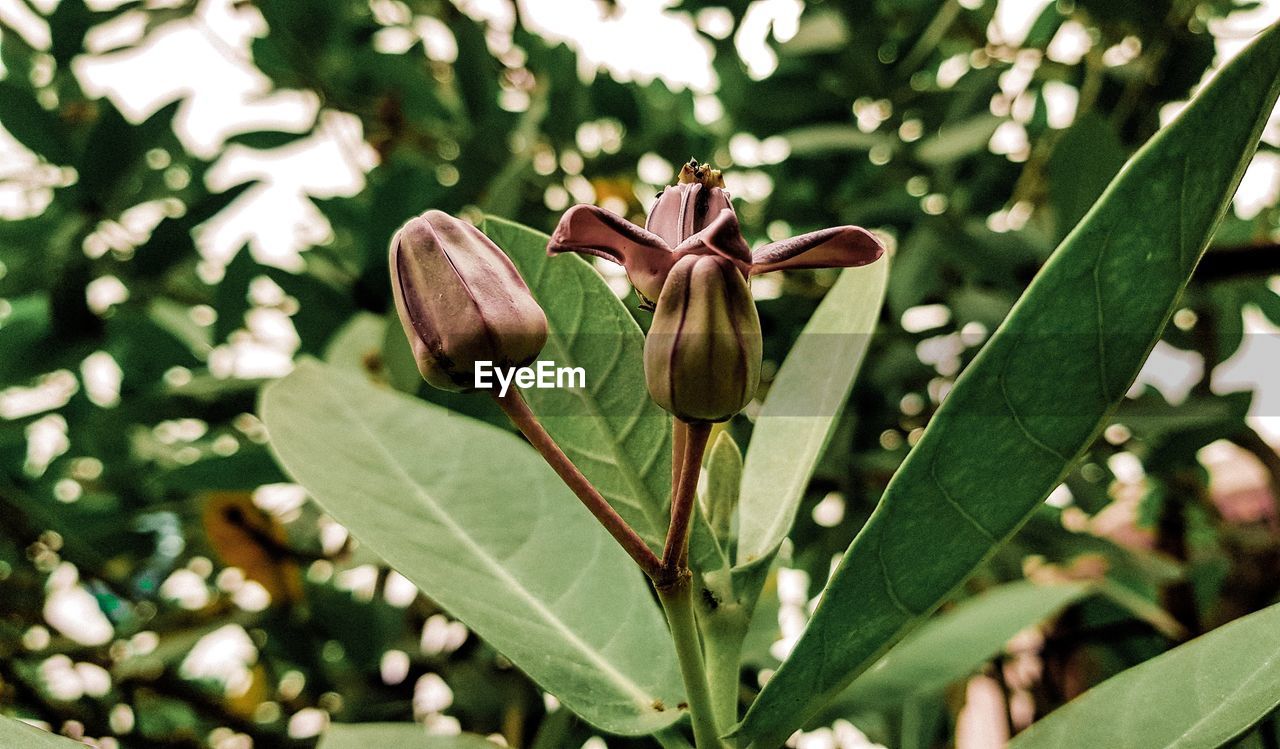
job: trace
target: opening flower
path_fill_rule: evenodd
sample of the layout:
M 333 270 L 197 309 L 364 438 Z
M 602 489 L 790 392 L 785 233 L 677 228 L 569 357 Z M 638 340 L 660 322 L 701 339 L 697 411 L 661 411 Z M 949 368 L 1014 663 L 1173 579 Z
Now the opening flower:
M 718 255 L 733 264 L 745 278 L 777 270 L 834 267 L 856 267 L 873 262 L 883 254 L 884 246 L 871 232 L 856 226 L 833 227 L 768 244 L 752 252 L 742 234 L 720 171 L 691 160 L 682 168 L 676 185 L 664 188 L 642 228 L 615 214 L 593 205 L 576 205 L 563 215 L 548 245 L 548 253 L 576 252 L 604 258 L 623 266 L 646 309 L 653 309 L 672 269 L 681 257 L 692 255 Z

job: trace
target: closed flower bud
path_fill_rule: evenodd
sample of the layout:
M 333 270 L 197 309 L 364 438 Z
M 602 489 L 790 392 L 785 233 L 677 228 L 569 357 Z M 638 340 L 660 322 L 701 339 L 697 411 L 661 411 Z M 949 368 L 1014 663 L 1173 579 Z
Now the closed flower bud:
M 682 256 L 672 267 L 658 300 L 644 350 L 645 376 L 651 396 L 661 407 L 686 422 L 717 422 L 729 419 L 751 401 L 759 382 L 762 353 L 762 336 L 756 309 L 745 279 L 735 264 L 717 254 Z
M 548 337 L 547 318 L 510 260 L 496 244 L 471 224 L 434 209 L 408 222 L 392 239 L 389 258 L 393 292 L 399 317 L 411 344 L 420 373 L 429 384 L 445 390 L 461 391 L 474 388 L 476 361 L 486 361 L 503 368 L 525 366 L 537 357 Z

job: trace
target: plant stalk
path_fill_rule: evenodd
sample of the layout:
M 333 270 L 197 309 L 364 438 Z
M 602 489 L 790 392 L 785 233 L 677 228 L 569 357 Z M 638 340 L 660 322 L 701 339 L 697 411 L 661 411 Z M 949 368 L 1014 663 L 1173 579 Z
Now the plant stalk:
M 675 647 L 683 681 L 697 749 L 723 749 L 708 684 L 701 645 L 693 608 L 691 578 L 687 571 L 683 571 L 672 584 L 655 586 L 667 618 Z
M 679 419 L 673 419 L 672 466 L 672 479 L 671 483 L 672 491 L 679 485 L 684 458 L 685 443 L 688 435 L 687 424 Z M 674 512 L 674 502 L 670 510 Z
M 684 440 L 680 440 L 677 433 L 677 442 L 683 442 L 683 453 L 680 460 L 679 480 L 673 487 L 671 518 L 662 559 L 662 575 L 658 587 L 676 580 L 682 572 L 687 576 L 687 553 L 690 525 L 702 458 L 709 438 L 711 427 L 710 423 L 685 423 L 683 427 L 685 432 Z
M 705 658 L 711 701 L 717 726 L 728 727 L 736 725 L 739 719 L 738 712 L 740 688 L 740 673 L 742 645 L 746 635 L 748 620 L 739 603 L 725 600 L 715 611 L 704 611 L 701 617 Z
M 509 418 L 563 481 L 650 578 L 656 580 L 663 572 L 662 562 L 657 556 L 629 525 L 609 504 L 563 452 L 530 409 L 517 389 L 512 387 L 504 397 L 495 391 L 489 392 Z

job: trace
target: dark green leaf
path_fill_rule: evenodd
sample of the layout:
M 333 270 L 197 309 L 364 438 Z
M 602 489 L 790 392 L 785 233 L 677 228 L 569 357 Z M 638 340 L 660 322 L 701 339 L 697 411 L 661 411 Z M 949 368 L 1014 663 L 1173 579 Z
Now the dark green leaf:
M 8 81 L 0 81 L 0 124 L 26 147 L 55 164 L 68 164 L 71 160 L 71 150 L 66 139 L 65 128 L 55 113 L 45 110 L 36 100 L 32 91 L 18 86 Z
M 1237 186 L 1280 89 L 1280 29 L 1272 28 L 1217 75 L 1179 117 L 1136 155 L 1085 220 L 1057 250 L 996 334 L 967 368 L 888 487 L 878 507 L 843 559 L 801 641 L 749 711 L 739 731 L 762 746 L 775 746 L 924 617 L 1021 524 L 1060 481 L 1124 395 L 1161 332 Z

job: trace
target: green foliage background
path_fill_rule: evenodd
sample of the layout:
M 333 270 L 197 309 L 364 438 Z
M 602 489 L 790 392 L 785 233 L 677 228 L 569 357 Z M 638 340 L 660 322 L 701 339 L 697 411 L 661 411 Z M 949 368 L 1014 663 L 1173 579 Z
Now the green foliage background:
M 192 17 L 191 4 L 156 10 L 131 2 L 106 12 L 65 0 L 47 14 L 52 45 L 39 50 L 8 26 L 0 39 L 0 125 L 49 164 L 75 169 L 40 214 L 0 222 L 0 389 L 81 379 L 82 363 L 95 352 L 109 353 L 123 373 L 117 405 L 91 401 L 83 381 L 63 405 L 0 420 L 0 711 L 139 746 L 207 746 L 244 733 L 263 746 L 311 746 L 315 738 L 290 738 L 290 717 L 314 707 L 343 722 L 411 720 L 415 681 L 437 673 L 453 691 L 446 712 L 472 733 L 501 733 L 512 746 L 580 746 L 593 732 L 563 710 L 550 710 L 539 691 L 492 648 L 472 636 L 455 652 L 425 652 L 418 640 L 441 610 L 420 594 L 408 607 L 386 602 L 390 571 L 363 549 L 322 544 L 324 521 L 312 505 L 281 521 L 251 504 L 257 487 L 287 481 L 267 451 L 253 405 L 262 380 L 219 376 L 210 355 L 236 337 L 255 306 L 249 286 L 265 275 L 285 292 L 273 306 L 293 321 L 301 353 L 354 364 L 399 389 L 508 429 L 487 401 L 430 392 L 412 375 L 394 324 L 387 334 L 386 240 L 404 220 L 429 207 L 478 218 L 488 212 L 548 231 L 559 217 L 546 196 L 585 181 L 597 197 L 621 199 L 637 221 L 655 185 L 642 183 L 636 165 L 648 153 L 676 163 L 692 155 L 769 181 L 768 196 L 738 206 L 749 241 L 849 222 L 875 228 L 894 240 L 888 301 L 846 413 L 802 500 L 789 566 L 808 572 L 813 593 L 870 512 L 954 377 L 1131 152 L 1157 130 L 1161 107 L 1187 97 L 1214 59 L 1208 23 L 1248 3 L 1090 0 L 1052 3 L 1017 49 L 987 39 L 994 4 L 928 0 L 808 2 L 797 35 L 775 47 L 779 67 L 764 80 L 752 80 L 729 38 L 709 37 L 724 115 L 707 124 L 694 117 L 695 95 L 599 73 L 584 83 L 573 50 L 549 43 L 517 23 L 512 41 L 523 54 L 493 54 L 485 27 L 445 1 L 411 0 L 409 14 L 439 19 L 457 40 L 456 62 L 431 61 L 419 45 L 401 55 L 375 52 L 371 40 L 385 25 L 365 3 L 292 0 L 254 2 L 269 30 L 252 44 L 252 61 L 278 88 L 311 91 L 326 109 L 355 115 L 377 159 L 359 195 L 314 199 L 333 229 L 332 239 L 307 251 L 297 274 L 262 266 L 243 248 L 214 284 L 204 281 L 193 231 L 255 185 L 211 193 L 204 179 L 214 161 L 186 152 L 172 131 L 177 102 L 137 124 L 82 89 L 72 69 L 89 30 L 127 12 L 142 13 L 153 34 Z M 1229 440 L 1265 465 L 1275 499 L 1280 458 L 1244 421 L 1251 394 L 1214 395 L 1206 378 L 1176 407 L 1149 389 L 1125 401 L 1106 435 L 1066 480 L 1073 506 L 1044 509 L 967 584 L 965 595 L 1031 575 L 1093 581 L 1110 596 L 1056 595 L 1010 614 L 1017 628 L 1047 620 L 1041 677 L 1027 693 L 1039 716 L 1108 676 L 1158 655 L 1185 638 L 1278 601 L 1280 548 L 1275 507 L 1243 520 L 1213 502 L 1199 449 Z M 1280 324 L 1280 298 L 1270 286 L 1280 215 L 1274 205 L 1248 222 L 1229 215 L 1194 279 L 1166 342 L 1202 356 L 1207 370 L 1235 354 L 1243 340 L 1242 310 L 1252 305 Z M 894 746 L 943 746 L 953 733 L 965 677 L 981 670 L 1001 678 L 1018 656 L 979 642 L 941 684 L 894 699 L 856 700 L 859 682 L 816 723 L 850 719 L 877 740 Z M 238 697 L 184 675 L 180 663 L 198 639 L 230 623 L 247 629 L 259 651 L 248 690 Z M 778 364 L 837 274 L 789 273 L 775 298 L 760 302 L 768 359 Z M 44 621 L 49 582 L 69 563 L 114 628 L 107 645 L 77 644 Z M 1031 104 L 1025 161 L 991 153 L 988 142 L 1015 102 L 994 106 L 1002 76 L 1034 59 L 1022 105 Z M 94 256 L 83 249 L 134 205 L 163 198 L 181 203 L 148 236 Z M 66 700 L 49 687 L 45 663 L 60 655 L 110 671 L 108 691 Z M 32 425 L 52 415 L 65 422 L 69 448 L 38 470 L 27 459 Z M 1083 23 L 1096 38 L 1091 52 L 1070 66 L 1039 56 L 1067 21 Z M 733 166 L 729 143 L 739 133 L 785 141 L 790 156 L 775 164 Z M 776 588 L 769 584 L 747 662 L 755 670 L 774 669 Z M 160 593 L 161 584 L 182 567 L 207 577 L 208 604 L 187 610 Z M 1068 129 L 1051 128 L 1042 89 L 1053 81 L 1079 89 L 1078 116 Z M 89 308 L 85 288 L 104 275 L 120 278 L 129 296 L 103 313 Z M 272 593 L 272 606 L 254 612 L 234 603 L 234 567 Z M 227 141 L 270 153 L 310 134 L 256 130 Z M 367 564 L 378 569 L 375 597 L 363 601 L 337 583 Z M 929 330 L 903 328 L 905 311 L 944 304 L 950 315 Z M 1105 536 L 1086 520 L 1107 511 L 1134 515 L 1127 534 Z M 1121 453 L 1138 458 L 1146 477 L 1137 483 L 1116 481 L 1109 458 Z M 389 649 L 410 654 L 408 677 L 387 685 L 379 667 Z M 846 503 L 840 523 L 818 524 L 811 510 L 832 492 Z M 582 148 L 580 128 L 601 125 L 622 135 L 606 149 Z M 1124 65 L 1108 65 L 1103 51 L 1133 38 L 1141 51 Z M 955 85 L 938 84 L 939 65 L 966 60 Z M 921 350 L 944 345 L 954 352 L 936 364 L 922 361 Z M 868 133 L 855 124 L 868 107 L 883 121 Z M 744 445 L 751 431 L 750 413 L 729 427 Z M 523 112 L 500 106 L 513 90 L 528 96 Z M 697 0 L 675 8 L 695 13 L 722 6 Z M 120 732 L 120 705 L 127 705 L 134 730 Z M 747 10 L 728 8 L 736 26 Z

